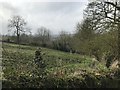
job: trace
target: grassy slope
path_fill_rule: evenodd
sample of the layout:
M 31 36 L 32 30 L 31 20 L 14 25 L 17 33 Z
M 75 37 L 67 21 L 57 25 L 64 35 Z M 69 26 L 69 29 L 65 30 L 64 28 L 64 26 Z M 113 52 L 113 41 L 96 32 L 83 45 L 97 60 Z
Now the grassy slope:
M 73 77 L 82 78 L 81 75 L 87 72 L 88 73 L 92 73 L 95 75 L 100 75 L 104 76 L 105 72 L 106 73 L 110 71 L 105 67 L 105 65 L 100 63 L 96 61 L 94 67 L 93 65 L 94 61 L 90 57 L 86 56 L 82 56 L 78 54 L 72 54 L 60 51 L 44 48 L 42 48 L 42 53 L 45 53 L 45 55 L 43 55 L 43 59 L 46 63 L 46 65 L 47 65 L 45 70 L 47 71 L 47 75 L 51 77 L 69 78 Z M 37 77 L 38 76 L 34 73 L 39 69 L 35 68 L 34 60 L 34 56 L 35 50 L 39 47 L 27 46 L 21 45 L 19 50 L 18 48 L 18 45 L 14 44 L 8 44 L 4 43 L 3 46 L 5 51 L 3 51 L 3 56 L 4 78 L 8 81 L 12 81 L 18 83 L 18 81 L 14 81 L 17 79 L 22 76 L 27 77 L 25 78 L 32 79 Z

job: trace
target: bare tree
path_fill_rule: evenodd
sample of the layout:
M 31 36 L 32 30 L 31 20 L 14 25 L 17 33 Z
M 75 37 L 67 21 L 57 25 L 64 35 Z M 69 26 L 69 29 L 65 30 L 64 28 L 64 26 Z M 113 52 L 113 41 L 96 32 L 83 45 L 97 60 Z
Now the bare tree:
M 110 1 L 112 0 L 108 1 L 109 0 L 105 1 L 105 5 L 104 3 L 105 7 L 104 8 L 105 12 L 104 10 L 105 14 L 105 17 L 113 21 L 113 24 L 114 22 L 117 26 L 118 36 L 118 56 L 117 57 L 119 61 L 119 65 L 120 63 L 120 1 L 119 0 L 117 1 Z M 107 6 L 107 10 L 106 8 Z M 112 8 L 114 9 L 111 9 Z
M 62 31 L 59 33 L 59 36 L 55 38 L 54 42 L 53 40 L 53 47 L 56 49 L 64 51 L 69 52 L 71 48 L 70 46 L 71 38 L 71 34 L 68 33 L 64 31 Z
M 14 31 L 17 36 L 17 44 L 20 44 L 20 36 L 21 32 L 25 32 L 24 28 L 25 29 L 24 27 L 26 24 L 25 20 L 20 16 L 13 16 L 13 18 L 9 20 L 8 28 L 9 26 L 10 30 L 14 30 Z
M 45 47 L 48 42 L 50 41 L 51 37 L 50 30 L 44 27 L 40 27 L 40 29 L 39 27 L 35 36 L 37 37 L 37 40 L 40 44 L 41 42 L 41 45 Z
M 102 0 L 98 0 L 94 1 L 90 3 L 89 4 L 87 9 L 86 10 L 87 14 L 86 16 L 92 19 L 93 24 L 94 22 L 94 26 L 93 29 L 94 29 L 98 32 L 103 33 L 111 31 L 115 30 L 113 31 L 117 32 L 116 31 L 118 32 L 117 37 L 117 42 L 115 44 L 117 44 L 117 45 L 116 49 L 112 52 L 110 53 L 114 53 L 118 60 L 120 61 L 120 1 L 118 0 L 114 1 L 116 0 L 106 0 L 100 1 Z M 113 47 L 114 47 L 114 46 L 113 42 L 112 44 L 111 42 L 107 44 L 110 45 Z

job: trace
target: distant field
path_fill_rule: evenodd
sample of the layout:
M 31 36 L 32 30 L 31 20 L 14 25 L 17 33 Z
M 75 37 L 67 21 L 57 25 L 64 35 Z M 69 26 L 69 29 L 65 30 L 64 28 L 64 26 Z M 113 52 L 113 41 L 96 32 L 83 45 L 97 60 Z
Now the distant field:
M 106 68 L 107 67 L 103 64 L 97 61 L 95 61 L 91 58 L 87 56 L 83 56 L 78 54 L 73 54 L 65 52 L 55 50 L 44 48 L 42 48 L 42 53 L 44 53 L 44 55 L 42 57 L 46 65 L 45 70 L 43 70 L 47 73 L 41 78 L 39 73 L 40 73 L 39 69 L 37 68 L 36 67 L 34 61 L 34 54 L 38 47 L 20 45 L 20 48 L 18 45 L 14 44 L 3 43 L 3 58 L 2 63 L 4 75 L 3 76 L 3 87 L 46 87 L 44 86 L 48 87 L 79 87 L 81 84 L 81 87 L 99 87 L 102 85 L 98 85 L 102 82 L 98 80 L 101 78 L 99 77 L 106 77 L 106 74 L 110 72 L 110 70 Z M 94 81 L 98 83 L 89 84 L 91 83 L 86 84 L 82 82 L 87 79 L 84 76 L 89 74 L 92 77 L 96 77 L 94 79 Z M 79 81 L 74 81 L 75 78 L 78 78 Z M 80 85 L 75 84 L 76 82 Z M 69 82 L 73 82 L 73 85 L 72 83 Z M 19 47 L 20 49 L 17 48 Z

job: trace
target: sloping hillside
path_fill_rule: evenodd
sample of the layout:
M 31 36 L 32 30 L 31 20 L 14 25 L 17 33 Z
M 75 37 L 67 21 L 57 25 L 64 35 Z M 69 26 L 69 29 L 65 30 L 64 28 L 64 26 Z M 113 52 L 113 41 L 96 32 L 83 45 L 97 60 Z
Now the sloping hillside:
M 87 56 L 83 56 L 78 54 L 73 54 L 45 48 L 42 48 L 41 53 L 42 51 L 42 55 L 43 61 L 44 61 L 46 66 L 44 69 L 44 75 L 43 73 L 41 77 L 41 69 L 37 68 L 34 62 L 35 52 L 36 51 L 38 47 L 28 46 L 20 45 L 20 48 L 18 45 L 14 44 L 3 43 L 3 58 L 2 62 L 4 75 L 3 76 L 3 87 L 101 87 L 105 84 L 108 84 L 104 87 L 112 87 L 110 83 L 108 82 L 110 81 L 109 76 L 110 78 L 109 73 L 112 71 L 105 67 L 105 65 Z M 118 79 L 112 81 L 114 83 L 118 83 Z M 112 86 L 114 87 L 118 87 L 118 84 L 114 84 L 117 86 Z M 105 81 L 104 82 L 104 83 L 101 82 Z

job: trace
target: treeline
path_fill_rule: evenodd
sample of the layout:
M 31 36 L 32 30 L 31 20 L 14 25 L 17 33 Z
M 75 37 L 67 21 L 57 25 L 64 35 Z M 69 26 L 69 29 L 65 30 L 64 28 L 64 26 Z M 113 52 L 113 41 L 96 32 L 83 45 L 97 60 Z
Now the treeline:
M 76 24 L 76 29 L 74 34 L 70 34 L 66 32 L 62 31 L 60 33 L 58 36 L 53 36 L 50 31 L 50 30 L 44 27 L 40 27 L 37 31 L 37 33 L 33 35 L 31 34 L 26 34 L 24 33 L 20 35 L 20 44 L 26 44 L 39 46 L 46 47 L 63 51 L 74 53 L 78 53 L 84 55 L 88 55 L 92 57 L 94 57 L 99 61 L 103 61 L 107 62 L 106 65 L 108 67 L 110 66 L 111 62 L 115 60 L 119 60 L 120 53 L 119 53 L 118 49 L 120 48 L 118 43 L 119 39 L 119 32 L 118 32 L 120 28 L 119 29 L 120 24 L 119 23 L 120 19 L 118 13 L 119 11 L 115 5 L 110 4 L 107 2 L 95 1 L 97 2 L 90 2 L 87 7 L 84 11 L 84 20 L 80 23 L 79 21 L 77 25 Z M 14 36 L 7 36 L 3 36 L 3 39 L 4 41 L 17 43 L 17 41 L 16 36 L 12 35 Z M 109 2 L 114 4 L 114 2 L 111 1 Z M 120 4 L 117 2 L 116 2 L 116 3 Z M 5 40 L 4 37 L 6 38 Z M 108 17 L 109 16 L 111 17 Z
M 67 32 L 61 31 L 59 35 L 52 35 L 49 29 L 48 29 L 44 27 L 40 27 L 35 34 L 28 34 L 22 33 L 20 36 L 19 44 L 23 45 L 27 45 L 38 46 L 45 47 L 58 50 L 65 51 L 65 52 L 69 52 L 73 49 L 72 48 L 70 44 L 71 44 L 71 40 L 73 36 L 72 34 L 68 34 Z M 15 35 L 3 35 L 2 37 L 2 41 L 5 42 L 18 44 L 16 43 L 18 42 L 16 38 L 18 37 Z

